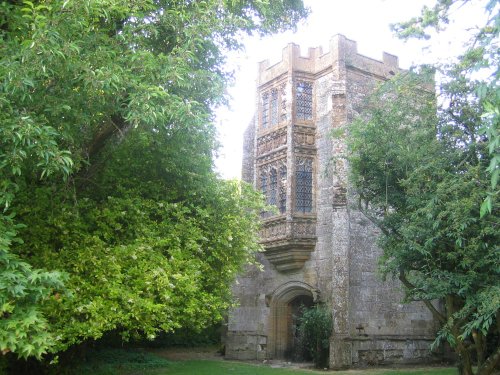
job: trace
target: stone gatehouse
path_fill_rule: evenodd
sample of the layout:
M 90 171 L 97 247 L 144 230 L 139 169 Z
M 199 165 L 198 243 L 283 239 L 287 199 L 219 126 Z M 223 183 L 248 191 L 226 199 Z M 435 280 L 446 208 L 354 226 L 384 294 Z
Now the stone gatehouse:
M 270 204 L 276 206 L 276 211 L 262 213 L 264 225 L 260 238 L 266 251 L 257 255 L 264 271 L 250 267 L 239 279 L 232 289 L 240 304 L 229 315 L 226 342 L 226 357 L 234 359 L 285 359 L 294 349 L 295 314 L 299 306 L 322 302 L 331 309 L 333 318 L 333 333 L 330 340 L 330 368 L 339 368 L 365 364 L 415 362 L 428 359 L 435 328 L 431 315 L 423 304 L 402 304 L 400 286 L 396 281 L 383 282 L 377 273 L 377 262 L 380 252 L 375 243 L 377 229 L 349 203 L 353 196 L 347 178 L 347 163 L 342 157 L 345 147 L 343 139 L 331 137 L 332 130 L 349 122 L 363 110 L 364 99 L 379 82 L 389 79 L 399 71 L 397 57 L 384 52 L 382 62 L 358 54 L 356 43 L 341 35 L 331 38 L 329 52 L 323 53 L 322 48 L 310 48 L 306 57 L 301 56 L 299 46 L 291 44 L 284 49 L 281 62 L 270 66 L 268 60 L 260 63 L 257 84 L 257 112 L 246 132 L 244 143 L 243 178 L 262 191 Z

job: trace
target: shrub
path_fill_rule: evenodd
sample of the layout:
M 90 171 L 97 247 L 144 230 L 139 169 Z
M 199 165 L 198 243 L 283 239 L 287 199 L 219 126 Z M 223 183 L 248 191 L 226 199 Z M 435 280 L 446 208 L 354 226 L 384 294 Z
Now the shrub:
M 299 318 L 299 335 L 300 345 L 305 353 L 307 353 L 313 360 L 316 367 L 324 367 L 328 365 L 329 347 L 329 340 L 332 328 L 332 319 L 331 312 L 323 306 L 315 305 L 314 307 L 304 310 L 302 314 Z

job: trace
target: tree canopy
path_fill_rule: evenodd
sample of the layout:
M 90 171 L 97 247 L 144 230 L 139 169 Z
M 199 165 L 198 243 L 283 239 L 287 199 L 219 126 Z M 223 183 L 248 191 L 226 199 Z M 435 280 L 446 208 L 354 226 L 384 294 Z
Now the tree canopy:
M 436 343 L 446 340 L 459 355 L 461 373 L 473 374 L 473 364 L 477 363 L 477 374 L 491 374 L 500 361 L 500 238 L 498 201 L 498 119 L 500 96 L 498 88 L 498 55 L 499 11 L 497 2 L 488 2 L 485 9 L 490 13 L 486 24 L 475 33 L 465 52 L 454 63 L 417 68 L 383 84 L 368 101 L 367 112 L 350 124 L 348 131 L 351 179 L 359 199 L 359 207 L 382 231 L 379 243 L 384 253 L 381 263 L 382 273 L 399 278 L 405 287 L 408 300 L 424 301 L 440 325 Z M 394 28 L 404 37 L 426 37 L 428 27 L 441 28 L 450 16 L 450 9 L 462 5 L 463 1 L 437 1 L 435 8 L 425 8 L 421 16 Z M 434 93 L 434 74 L 437 70 L 440 78 L 437 99 Z
M 119 331 L 124 338 L 142 334 L 152 339 L 159 330 L 170 331 L 182 326 L 202 327 L 221 318 L 221 313 L 231 303 L 229 293 L 230 280 L 258 248 L 256 238 L 260 196 L 241 183 L 222 181 L 212 172 L 213 155 L 217 145 L 213 123 L 214 109 L 225 102 L 224 90 L 232 75 L 224 66 L 224 52 L 242 47 L 238 41 L 242 33 L 270 33 L 292 27 L 307 13 L 300 0 L 262 1 L 97 0 L 75 1 L 71 0 L 33 1 L 9 0 L 0 3 L 0 204 L 4 207 L 0 217 L 0 351 L 39 358 L 48 351 L 57 352 L 87 340 L 97 339 L 110 330 Z

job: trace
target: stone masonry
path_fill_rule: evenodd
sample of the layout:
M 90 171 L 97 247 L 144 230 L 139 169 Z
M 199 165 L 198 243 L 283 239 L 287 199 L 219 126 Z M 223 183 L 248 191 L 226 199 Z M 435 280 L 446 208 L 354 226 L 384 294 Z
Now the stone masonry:
M 377 229 L 359 212 L 353 208 L 351 190 L 347 178 L 347 163 L 342 157 L 345 147 L 344 139 L 331 137 L 332 130 L 348 123 L 363 110 L 364 99 L 379 82 L 389 79 L 399 71 L 397 57 L 384 52 L 382 62 L 358 54 L 356 43 L 338 34 L 331 39 L 328 53 L 323 53 L 321 48 L 310 48 L 306 57 L 301 56 L 299 46 L 290 43 L 283 51 L 282 61 L 272 66 L 266 61 L 260 63 L 257 85 L 257 113 L 246 131 L 244 141 L 243 178 L 262 191 L 270 204 L 276 206 L 276 211 L 262 213 L 264 226 L 260 237 L 266 251 L 257 255 L 264 271 L 252 266 L 239 279 L 232 289 L 239 305 L 229 313 L 226 341 L 226 357 L 234 359 L 281 359 L 292 358 L 296 341 L 296 305 L 301 304 L 310 305 L 320 302 L 331 308 L 333 319 L 333 333 L 330 340 L 330 368 L 343 368 L 355 365 L 420 362 L 431 358 L 429 346 L 433 339 L 435 325 L 430 314 L 423 304 L 401 304 L 400 284 L 393 281 L 383 282 L 377 272 L 377 262 L 380 252 L 376 245 Z

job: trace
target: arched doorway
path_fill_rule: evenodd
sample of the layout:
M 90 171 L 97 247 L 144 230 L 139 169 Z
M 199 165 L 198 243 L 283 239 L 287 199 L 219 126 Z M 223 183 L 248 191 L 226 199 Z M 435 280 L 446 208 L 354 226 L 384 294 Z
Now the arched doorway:
M 304 357 L 303 348 L 300 347 L 299 327 L 300 321 L 305 309 L 311 308 L 314 304 L 312 296 L 306 295 L 299 295 L 287 304 L 287 317 L 288 321 L 287 323 L 288 335 L 286 348 L 284 356 L 287 359 L 295 361 L 301 361 L 305 359 Z
M 317 291 L 307 284 L 299 282 L 291 282 L 285 284 L 280 287 L 273 293 L 271 301 L 270 330 L 268 338 L 268 345 L 269 349 L 268 354 L 270 358 L 295 360 L 300 359 L 300 352 L 297 347 L 298 341 L 298 322 L 304 308 L 308 308 L 313 306 L 317 299 Z

